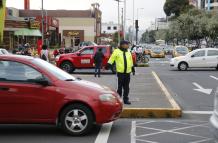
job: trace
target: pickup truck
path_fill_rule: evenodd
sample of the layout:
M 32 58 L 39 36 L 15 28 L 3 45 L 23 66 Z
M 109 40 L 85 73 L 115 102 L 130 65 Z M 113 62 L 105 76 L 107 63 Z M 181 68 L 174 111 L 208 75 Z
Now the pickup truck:
M 89 69 L 94 68 L 94 56 L 100 47 L 101 48 L 103 53 L 104 53 L 105 58 L 103 60 L 102 67 L 105 67 L 113 51 L 113 48 L 109 46 L 103 46 L 100 45 L 96 46 L 88 46 L 84 47 L 77 51 L 73 53 L 65 54 L 61 55 L 56 57 L 56 65 L 63 70 L 69 73 L 73 73 L 76 69 Z M 133 59 L 135 65 L 136 63 L 136 56 L 133 52 Z M 114 67 L 112 70 L 113 73 L 117 72 L 116 71 L 115 64 Z

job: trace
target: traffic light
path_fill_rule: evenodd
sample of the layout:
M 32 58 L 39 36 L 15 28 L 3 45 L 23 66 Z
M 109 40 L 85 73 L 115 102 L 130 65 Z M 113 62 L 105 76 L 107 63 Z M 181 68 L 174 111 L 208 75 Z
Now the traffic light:
M 138 20 L 135 20 L 135 28 L 138 29 L 139 29 L 139 27 Z

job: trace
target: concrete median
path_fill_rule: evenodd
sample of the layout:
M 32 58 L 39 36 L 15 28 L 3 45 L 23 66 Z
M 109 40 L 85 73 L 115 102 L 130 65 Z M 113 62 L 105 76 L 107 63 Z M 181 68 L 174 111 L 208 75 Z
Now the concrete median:
M 136 69 L 136 75 L 131 77 L 130 91 L 130 95 L 129 95 L 131 103 L 133 104 L 129 105 L 125 105 L 123 111 L 121 115 L 122 118 L 177 118 L 181 117 L 182 113 L 181 109 L 163 83 L 155 72 L 150 70 L 150 68 L 147 68 L 139 67 L 137 68 Z M 117 85 L 117 80 L 115 75 L 104 75 L 103 74 L 101 78 L 94 78 L 94 76 L 90 75 L 74 75 L 80 77 L 86 80 L 92 81 L 109 87 L 113 89 L 116 89 Z

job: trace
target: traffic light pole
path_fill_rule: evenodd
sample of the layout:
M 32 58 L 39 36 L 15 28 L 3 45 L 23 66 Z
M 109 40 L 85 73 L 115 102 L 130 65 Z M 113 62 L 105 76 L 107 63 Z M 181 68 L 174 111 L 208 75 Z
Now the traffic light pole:
M 138 33 L 139 29 L 138 20 L 135 20 L 135 24 L 136 34 L 136 46 L 138 43 Z

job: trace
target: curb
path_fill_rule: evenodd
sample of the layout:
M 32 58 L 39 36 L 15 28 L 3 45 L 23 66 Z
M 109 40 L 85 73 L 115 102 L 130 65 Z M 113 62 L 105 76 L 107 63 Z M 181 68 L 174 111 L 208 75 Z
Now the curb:
M 177 103 L 173 98 L 170 93 L 164 85 L 158 76 L 153 70 L 152 73 L 152 74 L 156 80 L 160 87 L 163 92 L 168 100 L 172 107 L 173 108 L 124 108 L 122 114 L 121 113 L 121 118 L 180 118 L 182 115 L 182 111 L 180 107 Z
M 181 117 L 181 110 L 179 110 L 171 108 L 124 108 L 122 114 L 121 113 L 121 118 L 177 118 Z

